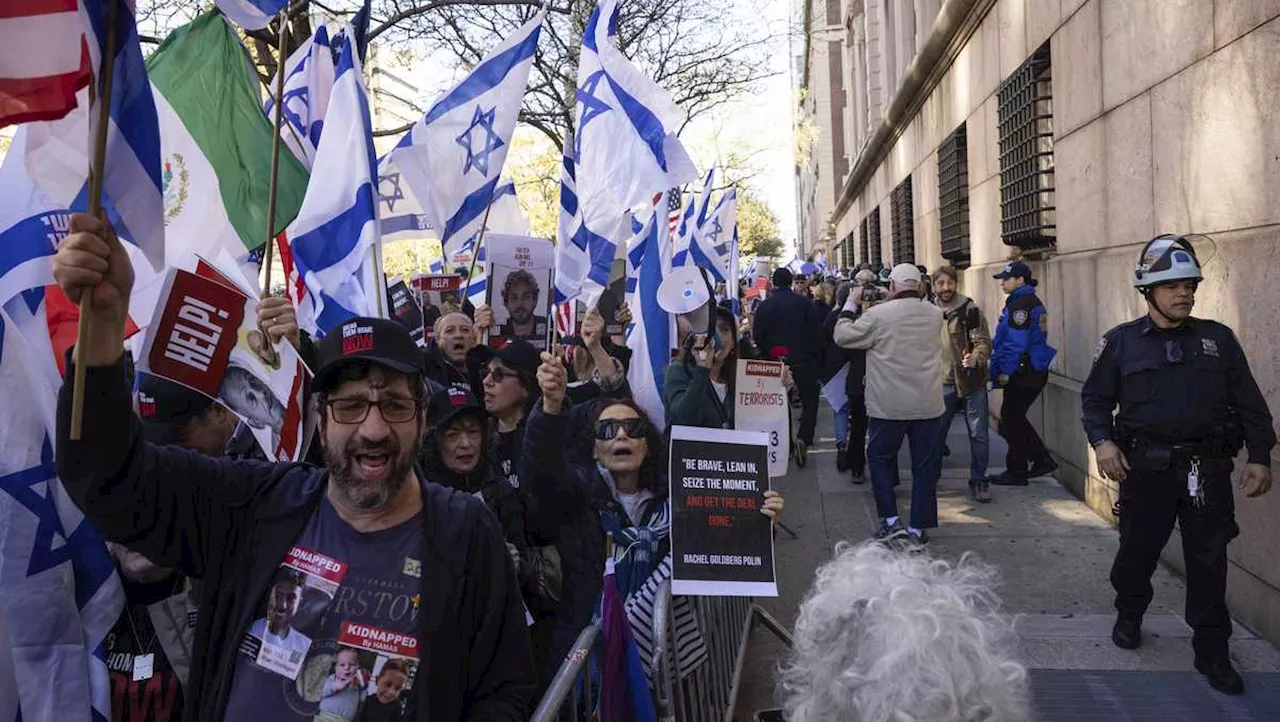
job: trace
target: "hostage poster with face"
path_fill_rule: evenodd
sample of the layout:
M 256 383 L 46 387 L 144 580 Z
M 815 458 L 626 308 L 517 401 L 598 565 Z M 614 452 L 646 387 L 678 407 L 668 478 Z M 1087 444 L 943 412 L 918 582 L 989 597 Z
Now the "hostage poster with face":
M 272 346 L 257 325 L 256 298 L 234 264 L 217 264 L 195 257 L 192 270 L 169 269 L 147 335 L 138 369 L 184 385 L 217 400 L 248 426 L 269 460 L 296 461 L 303 457 L 309 433 L 303 396 L 310 383 L 311 373 L 295 349 L 285 339 Z
M 487 249 L 488 271 L 488 303 L 492 307 L 494 327 L 489 339 L 490 347 L 501 348 L 512 339 L 523 339 L 541 350 L 546 350 L 552 297 L 552 276 L 554 264 L 554 247 L 550 240 L 530 237 L 489 234 L 484 239 Z

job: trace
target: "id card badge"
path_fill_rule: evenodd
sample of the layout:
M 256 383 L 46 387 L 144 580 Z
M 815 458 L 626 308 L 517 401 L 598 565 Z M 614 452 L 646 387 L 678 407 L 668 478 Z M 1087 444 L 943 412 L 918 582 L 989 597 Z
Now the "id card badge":
M 132 681 L 144 681 L 148 680 L 153 676 L 154 670 L 154 653 L 134 655 L 132 675 Z

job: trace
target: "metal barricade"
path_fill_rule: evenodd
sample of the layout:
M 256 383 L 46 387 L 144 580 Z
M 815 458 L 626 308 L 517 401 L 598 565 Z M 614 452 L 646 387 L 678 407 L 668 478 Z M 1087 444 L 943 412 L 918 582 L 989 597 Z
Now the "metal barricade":
M 581 632 L 574 645 L 557 671 L 530 722 L 590 722 L 598 701 L 598 692 L 591 677 L 591 666 L 588 661 L 595 652 L 601 629 L 599 625 L 593 623 Z
M 747 597 L 689 597 L 707 652 L 707 660 L 690 672 L 681 671 L 675 634 L 670 580 L 660 587 L 654 610 L 655 701 L 659 720 L 663 722 L 732 722 L 733 718 L 751 631 L 758 625 L 764 626 L 790 647 L 792 642 L 789 633 L 768 613 Z

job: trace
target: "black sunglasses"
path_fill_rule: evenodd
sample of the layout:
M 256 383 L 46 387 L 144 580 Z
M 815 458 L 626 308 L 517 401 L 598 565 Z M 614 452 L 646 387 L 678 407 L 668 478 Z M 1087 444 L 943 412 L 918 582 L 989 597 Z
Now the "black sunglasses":
M 643 439 L 647 428 L 645 422 L 642 418 L 628 418 L 626 419 L 600 419 L 595 426 L 595 433 L 596 439 L 603 441 L 611 440 L 617 437 L 619 430 L 624 430 L 630 439 Z

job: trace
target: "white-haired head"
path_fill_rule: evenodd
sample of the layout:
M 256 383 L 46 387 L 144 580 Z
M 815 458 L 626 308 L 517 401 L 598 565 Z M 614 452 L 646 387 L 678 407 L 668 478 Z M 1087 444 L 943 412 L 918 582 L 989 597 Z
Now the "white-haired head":
M 793 657 L 781 672 L 787 722 L 1019 722 L 1030 719 L 1026 671 L 1015 659 L 1016 635 L 993 590 L 998 578 L 994 569 L 966 556 L 956 564 L 891 550 L 873 542 L 856 546 L 844 542 L 836 547 L 836 557 L 818 570 L 814 585 L 801 606 L 795 628 Z

